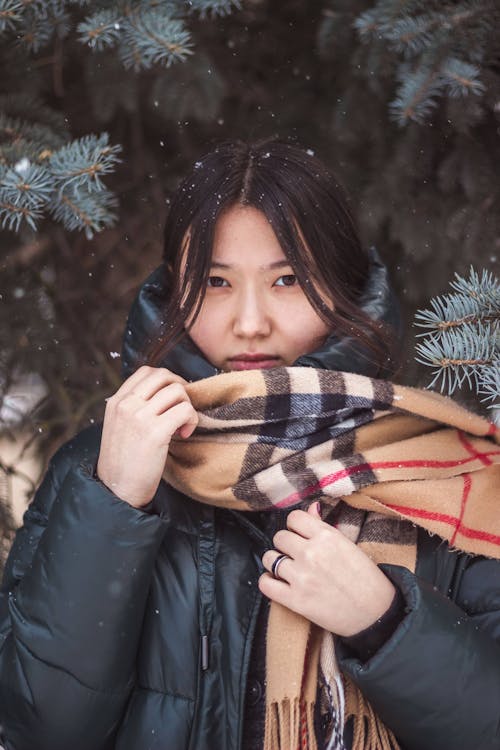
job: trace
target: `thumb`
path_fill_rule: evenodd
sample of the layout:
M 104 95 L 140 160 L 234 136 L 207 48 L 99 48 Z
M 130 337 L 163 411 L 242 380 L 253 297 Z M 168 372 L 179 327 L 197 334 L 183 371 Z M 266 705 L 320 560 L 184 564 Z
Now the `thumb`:
M 181 438 L 186 439 L 192 435 L 195 430 L 197 426 L 197 422 L 190 422 L 192 421 L 186 423 L 179 428 L 177 432 Z

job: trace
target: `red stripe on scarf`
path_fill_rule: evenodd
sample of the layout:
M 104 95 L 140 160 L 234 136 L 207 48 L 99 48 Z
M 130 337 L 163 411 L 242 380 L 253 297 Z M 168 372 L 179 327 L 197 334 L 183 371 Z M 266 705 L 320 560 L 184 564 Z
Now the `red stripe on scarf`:
M 459 532 L 462 522 L 465 510 L 466 504 L 470 491 L 472 484 L 472 482 L 470 474 L 464 474 L 463 477 L 464 483 L 462 495 L 461 508 L 459 520 L 454 533 L 450 541 L 450 544 L 454 544 L 458 532 Z
M 491 459 L 489 458 L 489 454 L 477 451 L 471 443 L 467 439 L 464 432 L 459 429 L 457 432 L 460 442 L 471 455 L 477 458 L 485 465 L 491 465 L 492 463 Z
M 358 465 L 343 469 L 322 478 L 316 483 L 291 494 L 273 505 L 278 508 L 286 508 L 306 498 L 318 490 L 334 484 L 340 480 L 365 471 L 372 471 L 376 469 L 407 468 L 447 468 L 461 466 L 476 460 L 479 456 L 474 455 L 466 458 L 453 461 L 423 460 L 395 461 L 375 462 L 371 464 L 366 462 Z M 480 455 L 487 458 L 491 455 L 500 455 L 500 451 L 491 451 Z
M 456 528 L 460 522 L 460 518 L 444 514 L 434 512 L 430 512 L 415 508 L 387 504 L 386 507 L 390 508 L 403 515 L 437 521 L 448 524 Z M 465 526 L 461 526 L 460 530 L 460 534 L 466 537 L 483 540 L 500 547 L 500 536 L 481 531 Z
M 310 750 L 309 735 L 307 725 L 307 714 L 306 703 L 301 699 L 299 704 L 300 720 L 299 718 L 300 728 L 299 745 L 297 750 Z
M 498 451 L 490 451 L 485 453 L 477 454 L 466 458 L 453 461 L 425 460 L 415 460 L 388 462 L 375 462 L 372 464 L 366 464 L 362 466 L 364 471 L 366 468 L 377 469 L 412 467 L 445 468 L 464 465 L 473 461 L 481 456 L 487 458 L 493 455 L 500 455 L 500 450 Z M 352 467 L 355 469 L 358 467 Z

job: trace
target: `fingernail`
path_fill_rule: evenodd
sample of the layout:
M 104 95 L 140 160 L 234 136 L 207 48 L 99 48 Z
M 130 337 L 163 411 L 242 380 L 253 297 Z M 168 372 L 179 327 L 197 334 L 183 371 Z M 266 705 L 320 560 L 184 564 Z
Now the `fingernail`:
M 317 501 L 316 504 L 316 511 L 318 515 L 321 515 L 321 506 L 319 501 Z

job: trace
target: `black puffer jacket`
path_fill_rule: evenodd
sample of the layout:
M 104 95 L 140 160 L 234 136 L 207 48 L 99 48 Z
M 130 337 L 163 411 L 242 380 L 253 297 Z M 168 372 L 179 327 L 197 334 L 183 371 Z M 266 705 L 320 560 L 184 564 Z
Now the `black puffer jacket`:
M 272 542 L 245 514 L 206 506 L 184 497 L 162 482 L 148 511 L 134 509 L 93 478 L 100 442 L 100 426 L 83 431 L 57 452 L 18 533 L 6 569 L 0 603 L 0 716 L 7 750 L 239 750 L 252 639 L 261 597 L 257 585 L 263 552 Z M 453 552 L 436 538 L 419 532 L 417 575 L 395 565 L 383 568 L 405 596 L 407 614 L 391 637 L 366 664 L 345 655 L 340 664 L 357 683 L 406 750 L 498 750 L 500 746 L 500 563 Z M 125 376 L 137 366 L 136 345 L 154 329 L 161 303 L 161 284 L 155 275 L 146 284 L 132 310 L 123 352 Z M 353 369 L 333 339 L 323 350 L 300 364 Z M 193 379 L 214 373 L 195 348 L 183 352 L 181 374 Z M 389 304 L 385 280 L 374 265 L 373 288 L 375 302 Z

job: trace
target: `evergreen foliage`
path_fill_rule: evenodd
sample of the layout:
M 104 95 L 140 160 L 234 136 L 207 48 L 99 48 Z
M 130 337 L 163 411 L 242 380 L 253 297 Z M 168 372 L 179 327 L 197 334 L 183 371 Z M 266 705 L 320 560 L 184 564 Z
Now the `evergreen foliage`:
M 0 146 L 0 216 L 1 226 L 10 230 L 18 231 L 23 221 L 35 231 L 37 222 L 46 210 L 67 229 L 83 229 L 90 240 L 94 233 L 113 223 L 115 215 L 111 209 L 116 205 L 116 200 L 104 186 L 101 177 L 110 172 L 118 160 L 119 146 L 109 146 L 107 133 L 100 136 L 90 135 L 65 144 L 60 132 L 39 121 L 27 122 L 9 114 L 10 110 L 23 110 L 23 96 L 13 97 L 4 101 L 4 112 L 0 114 L 0 131 L 5 137 L 5 147 Z M 24 105 L 32 105 L 31 113 L 45 110 L 37 101 L 24 100 Z
M 435 368 L 431 387 L 441 380 L 441 389 L 451 394 L 465 383 L 484 396 L 483 401 L 492 400 L 491 407 L 500 407 L 500 281 L 484 269 L 481 276 L 471 267 L 469 279 L 464 278 L 455 273 L 455 281 L 450 283 L 454 293 L 431 299 L 431 309 L 419 310 L 415 316 L 415 324 L 427 331 L 418 335 L 426 338 L 416 346 L 418 362 Z
M 114 170 L 121 147 L 109 145 L 109 134 L 89 135 L 73 140 L 61 119 L 37 98 L 15 95 L 0 97 L 0 220 L 2 228 L 17 232 L 24 225 L 35 231 L 45 212 L 69 230 L 83 230 L 88 238 L 115 223 L 117 200 L 100 178 Z M 26 3 L 15 0 L 0 0 L 0 34 L 26 53 L 35 54 L 53 42 L 60 42 L 74 31 L 80 42 L 96 53 L 114 49 L 123 67 L 137 72 L 157 66 L 167 68 L 175 62 L 182 62 L 193 53 L 191 35 L 186 25 L 186 17 L 197 12 L 201 18 L 223 16 L 239 5 L 237 0 L 169 0 L 163 4 L 150 0 L 89 2 L 85 0 L 36 0 Z
M 379 0 L 374 2 L 329 0 L 318 33 L 318 48 L 324 62 L 336 73 L 328 80 L 335 93 L 332 122 L 350 185 L 357 184 L 367 242 L 377 235 L 393 245 L 395 266 L 402 247 L 406 258 L 412 257 L 413 275 L 417 267 L 422 279 L 432 257 L 447 258 L 452 266 L 460 262 L 462 271 L 477 260 L 478 248 L 490 248 L 493 264 L 500 232 L 500 189 L 494 164 L 500 159 L 498 135 L 500 76 L 500 4 L 495 0 Z M 419 301 L 420 293 L 414 286 L 404 285 L 410 298 Z M 434 274 L 429 274 L 429 283 L 434 284 Z
M 467 0 L 463 2 L 437 2 L 433 0 L 403 3 L 392 0 L 380 0 L 374 8 L 363 13 L 356 19 L 355 26 L 364 40 L 374 39 L 387 42 L 389 48 L 400 55 L 396 73 L 398 88 L 396 96 L 390 105 L 394 117 L 403 126 L 409 121 L 424 122 L 432 109 L 437 106 L 437 96 L 456 98 L 473 94 L 481 97 L 487 88 L 480 78 L 482 65 L 488 64 L 490 53 L 498 52 L 498 42 L 495 38 L 495 29 L 499 20 L 498 5 L 492 0 Z

